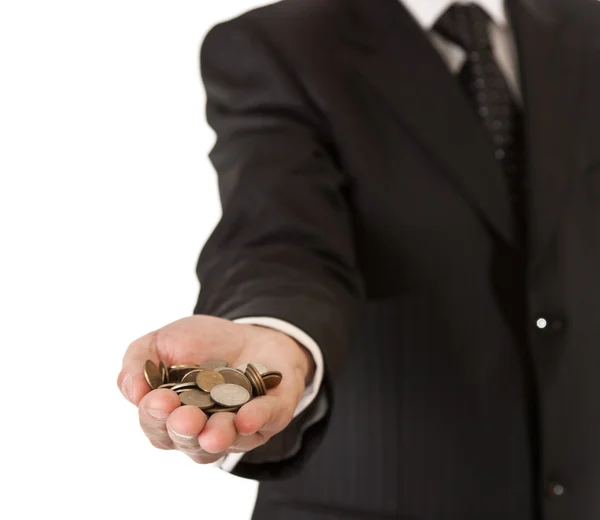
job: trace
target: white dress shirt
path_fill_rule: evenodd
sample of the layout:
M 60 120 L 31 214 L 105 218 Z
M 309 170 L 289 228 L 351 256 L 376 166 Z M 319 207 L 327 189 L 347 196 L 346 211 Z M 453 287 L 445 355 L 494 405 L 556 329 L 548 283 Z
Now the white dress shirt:
M 490 27 L 490 36 L 495 57 L 512 91 L 516 101 L 520 101 L 516 47 L 508 24 L 504 0 L 475 0 L 494 20 Z M 468 3 L 464 1 L 446 0 L 400 0 L 428 35 L 433 45 L 440 54 L 453 74 L 458 73 L 466 58 L 465 50 L 431 30 L 441 15 L 454 3 Z M 289 335 L 309 350 L 314 357 L 316 368 L 314 378 L 306 388 L 302 398 L 294 414 L 294 418 L 303 411 L 313 402 L 321 387 L 324 370 L 323 355 L 317 343 L 307 334 L 292 324 L 282 320 L 270 317 L 247 317 L 233 320 L 237 323 L 255 324 L 269 327 Z M 226 471 L 231 471 L 244 454 L 230 454 L 214 464 Z

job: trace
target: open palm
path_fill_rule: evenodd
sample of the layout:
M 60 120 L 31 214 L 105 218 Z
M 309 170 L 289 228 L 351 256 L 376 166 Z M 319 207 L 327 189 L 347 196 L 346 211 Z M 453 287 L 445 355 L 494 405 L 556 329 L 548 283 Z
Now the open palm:
M 266 327 L 235 323 L 225 319 L 202 315 L 195 315 L 178 320 L 139 338 L 130 344 L 123 359 L 123 365 L 117 380 L 119 387 L 126 398 L 138 407 L 140 425 L 152 444 L 160 449 L 177 449 L 185 453 L 198 463 L 211 463 L 229 453 L 245 452 L 261 445 L 288 425 L 304 391 L 305 383 L 312 373 L 312 358 L 295 340 L 280 332 Z M 252 399 L 235 414 L 228 412 L 216 413 L 209 418 L 198 407 L 181 405 L 178 394 L 169 389 L 150 390 L 143 373 L 143 366 L 147 358 L 157 363 L 161 360 L 168 365 L 201 364 L 211 359 L 224 359 L 234 367 L 250 362 L 262 364 L 283 374 L 282 383 L 263 396 Z

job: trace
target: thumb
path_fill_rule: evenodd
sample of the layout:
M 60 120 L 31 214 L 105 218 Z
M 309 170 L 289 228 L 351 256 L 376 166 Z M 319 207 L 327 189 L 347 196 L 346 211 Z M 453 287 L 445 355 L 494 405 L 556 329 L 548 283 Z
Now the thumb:
M 157 330 L 139 338 L 129 345 L 123 358 L 122 368 L 117 379 L 117 384 L 124 397 L 132 403 L 137 406 L 141 400 L 151 389 L 146 380 L 144 374 L 144 364 L 146 360 L 152 360 L 157 366 L 160 362 L 158 354 L 156 336 L 157 338 Z

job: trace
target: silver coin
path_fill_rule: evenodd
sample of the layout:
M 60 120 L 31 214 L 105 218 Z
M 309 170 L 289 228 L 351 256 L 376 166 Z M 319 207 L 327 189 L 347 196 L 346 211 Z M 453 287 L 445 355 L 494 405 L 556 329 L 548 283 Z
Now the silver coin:
M 204 392 L 197 390 L 190 389 L 179 394 L 180 402 L 184 405 L 192 405 L 197 407 L 203 410 L 211 408 L 215 404 L 210 395 Z
M 207 370 L 214 370 L 215 368 L 224 367 L 228 367 L 229 365 L 228 361 L 215 359 L 214 360 L 210 360 L 198 367 Z
M 250 400 L 250 394 L 244 387 L 234 384 L 227 383 L 214 386 L 210 393 L 211 398 L 218 404 L 225 407 L 231 407 L 240 406 L 246 403 Z
M 179 392 L 183 390 L 195 389 L 199 389 L 198 388 L 195 382 L 189 382 L 185 383 L 179 383 L 174 386 L 170 389 L 176 392 Z

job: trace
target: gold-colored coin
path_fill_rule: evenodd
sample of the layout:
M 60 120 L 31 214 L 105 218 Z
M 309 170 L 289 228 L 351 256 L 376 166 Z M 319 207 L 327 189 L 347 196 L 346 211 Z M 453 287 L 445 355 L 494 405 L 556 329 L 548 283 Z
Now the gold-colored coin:
M 179 393 L 180 401 L 183 405 L 192 405 L 197 407 L 203 410 L 208 409 L 214 406 L 215 404 L 209 393 L 203 392 L 196 389 L 192 390 L 185 391 L 180 394 Z
M 201 368 L 205 370 L 209 370 L 213 371 L 215 368 L 228 367 L 229 367 L 229 363 L 228 362 L 224 360 L 220 360 L 216 359 L 217 360 L 210 360 L 203 364 L 197 368 Z
M 259 373 L 255 367 L 252 363 L 248 363 L 247 369 L 245 374 L 251 383 L 256 396 L 261 396 L 266 394 L 266 388 L 264 383 Z
M 260 387 L 257 382 L 255 377 L 255 373 L 251 370 L 246 369 L 245 377 L 248 379 L 251 384 L 252 390 L 253 395 L 258 396 L 260 396 Z
M 204 370 L 200 369 L 193 369 L 186 373 L 181 377 L 181 381 L 182 383 L 189 382 L 195 382 L 196 380 L 197 374 Z
M 258 394 L 260 396 L 265 395 L 267 391 L 266 387 L 260 375 L 257 375 L 256 377 L 257 383 L 257 387 L 260 387 Z
M 162 383 L 162 376 L 160 370 L 152 360 L 146 360 L 144 367 L 144 375 L 147 382 L 151 389 L 157 389 Z
M 184 365 L 177 365 L 169 367 L 169 381 L 174 382 L 181 382 L 183 377 L 190 371 L 198 369 L 199 365 L 188 364 Z
M 179 393 L 180 392 L 184 390 L 191 389 L 198 389 L 196 383 L 194 382 L 191 382 L 187 383 L 179 383 L 170 388 L 174 391 Z
M 161 360 L 159 364 L 159 369 L 161 374 L 162 384 L 164 384 L 168 382 L 168 371 L 165 363 Z
M 263 380 L 258 369 L 255 368 L 255 372 L 256 372 L 255 376 L 257 381 L 257 383 L 260 387 L 260 395 L 265 395 L 267 390 Z
M 198 373 L 196 379 L 196 383 L 199 388 L 205 392 L 209 392 L 217 385 L 226 383 L 222 375 L 212 370 L 205 370 Z
M 243 387 L 236 384 L 225 383 L 217 385 L 210 391 L 211 398 L 218 404 L 225 407 L 231 407 L 242 406 L 250 400 L 250 393 Z
M 192 370 L 200 368 L 200 365 L 194 364 L 184 364 L 180 365 L 176 365 L 169 367 L 170 370 L 181 371 L 185 371 Z
M 231 412 L 236 413 L 241 408 L 240 406 L 228 407 L 216 406 L 209 409 L 203 410 L 207 415 L 211 415 L 215 413 L 222 412 Z
M 253 392 L 251 384 L 247 377 L 243 374 L 237 370 L 233 368 L 222 368 L 219 372 L 224 378 L 225 383 L 235 384 L 244 387 L 251 396 Z
M 259 363 L 250 363 L 234 368 L 225 360 L 208 360 L 204 365 L 192 364 L 185 364 L 168 366 L 160 359 L 158 366 L 151 360 L 147 360 L 144 365 L 144 377 L 152 389 L 161 388 L 171 389 L 177 393 L 182 404 L 189 404 L 199 407 L 208 415 L 220 412 L 237 412 L 241 406 L 256 396 L 261 396 L 266 394 L 267 389 L 274 388 L 280 384 L 283 376 L 279 371 L 268 371 L 266 367 Z M 214 390 L 215 396 L 210 395 Z
M 270 371 L 262 374 L 261 376 L 264 383 L 266 389 L 271 389 L 277 387 L 281 383 L 282 377 L 281 372 L 275 371 Z

